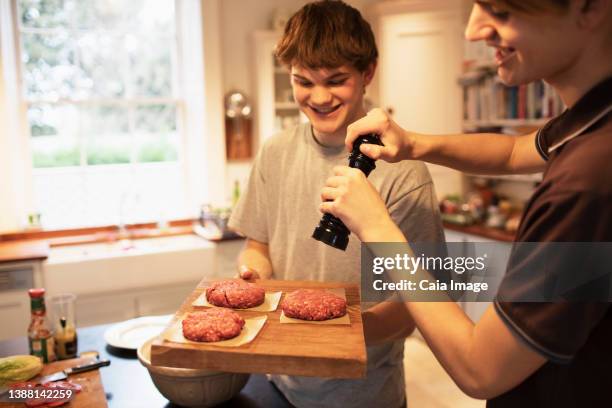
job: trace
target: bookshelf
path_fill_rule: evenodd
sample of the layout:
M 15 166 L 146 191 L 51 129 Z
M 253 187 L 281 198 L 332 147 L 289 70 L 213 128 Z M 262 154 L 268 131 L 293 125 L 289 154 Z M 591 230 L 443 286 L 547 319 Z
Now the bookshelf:
M 517 86 L 507 86 L 501 82 L 496 73 L 497 67 L 494 58 L 494 49 L 481 42 L 474 43 L 466 41 L 464 49 L 463 74 L 457 80 L 462 89 L 463 97 L 462 103 L 463 109 L 462 127 L 464 132 L 494 132 L 510 134 L 519 134 L 533 131 L 544 126 L 550 119 L 560 114 L 565 108 L 560 98 L 551 86 L 542 81 L 535 81 L 531 83 Z M 541 173 L 524 175 L 476 176 L 496 180 L 536 183 L 541 181 Z M 475 176 L 465 174 L 469 177 Z
M 494 69 L 478 67 L 472 68 L 459 78 L 459 83 L 463 89 L 463 124 L 471 127 L 478 126 L 496 126 L 500 127 L 515 126 L 532 126 L 537 127 L 543 125 L 551 118 L 561 113 L 564 107 L 562 102 L 551 86 L 541 81 L 537 81 L 517 86 L 505 86 L 498 78 Z

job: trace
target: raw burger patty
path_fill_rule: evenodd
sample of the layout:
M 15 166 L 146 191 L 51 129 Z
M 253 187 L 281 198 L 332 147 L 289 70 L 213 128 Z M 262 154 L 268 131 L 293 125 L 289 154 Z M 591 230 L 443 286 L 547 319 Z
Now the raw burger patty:
M 284 299 L 281 305 L 282 310 L 287 317 L 295 318 L 303 320 L 316 321 L 328 320 L 346 315 L 346 300 L 332 293 L 323 290 L 301 289 L 288 294 Z
M 244 319 L 235 312 L 227 309 L 213 308 L 203 311 L 193 312 L 188 314 L 182 322 L 183 336 L 187 339 L 200 342 L 214 342 L 233 338 L 239 335 L 245 323 Z
M 214 282 L 211 286 L 206 289 L 206 297 L 209 303 L 217 306 L 241 309 L 254 307 L 263 304 L 265 297 L 265 290 L 253 284 L 248 283 L 241 280 L 227 280 L 225 281 Z

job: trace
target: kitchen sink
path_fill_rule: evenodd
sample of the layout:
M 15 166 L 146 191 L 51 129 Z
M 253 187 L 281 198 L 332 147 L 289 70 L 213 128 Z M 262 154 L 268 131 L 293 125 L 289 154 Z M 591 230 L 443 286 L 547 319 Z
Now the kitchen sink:
M 43 266 L 43 276 L 44 284 L 49 293 L 71 292 L 78 294 L 85 294 L 155 287 L 186 282 L 197 282 L 203 277 L 215 273 L 215 244 L 195 235 L 181 235 L 176 236 L 130 240 L 123 240 L 107 243 L 82 244 L 56 247 L 51 248 L 49 257 Z

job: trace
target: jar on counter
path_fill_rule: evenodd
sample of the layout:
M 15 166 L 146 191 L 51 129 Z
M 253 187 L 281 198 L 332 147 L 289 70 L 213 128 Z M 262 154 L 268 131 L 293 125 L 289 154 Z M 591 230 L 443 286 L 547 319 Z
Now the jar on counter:
M 76 295 L 69 293 L 65 293 L 54 296 L 50 298 L 51 320 L 53 323 L 53 328 L 57 357 L 61 360 L 77 357 L 77 344 L 76 321 L 75 307 Z

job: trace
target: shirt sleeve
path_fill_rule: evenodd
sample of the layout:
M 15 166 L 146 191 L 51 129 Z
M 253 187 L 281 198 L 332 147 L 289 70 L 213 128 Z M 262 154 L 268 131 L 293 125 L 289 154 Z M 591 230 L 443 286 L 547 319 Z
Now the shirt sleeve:
M 536 149 L 541 156 L 545 161 L 548 161 L 549 157 L 548 152 L 548 147 L 546 139 L 544 135 L 541 128 L 537 133 L 535 139 L 535 145 Z
M 268 227 L 267 222 L 268 218 L 266 212 L 267 207 L 266 181 L 263 172 L 262 165 L 264 153 L 262 149 L 256 159 L 251 170 L 247 187 L 242 195 L 233 211 L 228 224 L 229 228 L 247 237 L 263 243 L 269 243 Z
M 608 241 L 609 233 L 606 226 L 612 225 L 608 211 L 604 211 L 607 199 L 586 193 L 569 192 L 541 197 L 538 206 L 531 211 L 534 218 L 523 220 L 528 226 L 513 247 L 506 274 L 500 286 L 494 305 L 498 314 L 510 331 L 532 349 L 552 362 L 568 363 L 589 339 L 591 333 L 609 311 L 609 303 L 605 301 L 609 296 L 611 274 L 605 251 L 606 243 L 593 241 Z
M 433 243 L 444 242 L 444 237 L 439 210 L 432 181 L 429 181 L 411 190 L 403 193 L 398 196 L 397 200 L 389 204 L 388 209 L 392 219 L 399 227 L 402 232 L 409 242 Z

